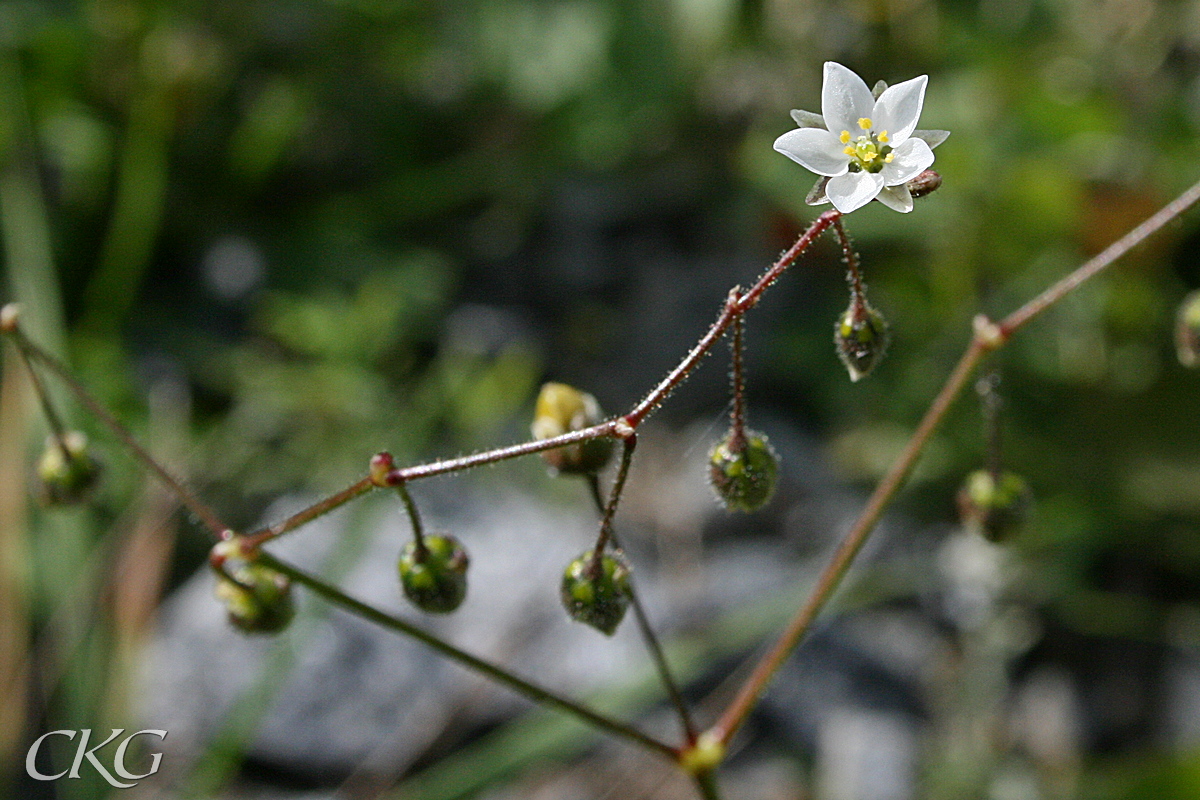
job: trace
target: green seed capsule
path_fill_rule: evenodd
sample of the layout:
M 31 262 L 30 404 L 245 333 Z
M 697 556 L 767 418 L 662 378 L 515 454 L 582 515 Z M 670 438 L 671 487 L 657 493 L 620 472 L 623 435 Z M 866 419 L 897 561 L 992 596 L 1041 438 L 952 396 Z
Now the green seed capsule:
M 716 445 L 709 454 L 709 474 L 710 482 L 718 498 L 728 510 L 750 512 L 758 510 L 768 502 L 775 489 L 778 470 L 778 460 L 766 436 L 760 433 L 747 430 L 741 442 L 736 442 L 732 430 L 728 433 L 724 440 Z
M 226 606 L 229 622 L 246 633 L 276 633 L 286 628 L 296 614 L 292 597 L 290 580 L 285 576 L 260 564 L 246 563 L 228 569 L 233 580 L 221 577 L 215 588 L 215 594 Z
M 602 557 L 598 576 L 589 575 L 593 553 L 588 551 L 569 563 L 565 571 L 561 587 L 561 598 L 564 606 L 572 619 L 589 625 L 610 636 L 614 633 L 624 616 L 630 601 L 629 568 L 618 558 L 609 554 Z
M 839 357 L 848 370 L 851 380 L 856 382 L 870 373 L 883 357 L 889 341 L 889 326 L 881 314 L 863 301 L 860 306 L 852 300 L 851 304 L 839 319 L 835 327 L 835 342 Z
M 545 439 L 597 425 L 603 421 L 603 414 L 595 397 L 565 384 L 549 382 L 542 386 L 536 404 L 532 433 L 536 439 Z M 593 474 L 604 468 L 612 454 L 613 442 L 610 438 L 598 438 L 544 451 L 542 457 L 550 467 L 561 474 Z
M 77 431 L 68 431 L 63 435 L 61 443 L 55 436 L 47 437 L 46 446 L 37 464 L 37 495 L 45 505 L 61 505 L 76 504 L 86 500 L 99 480 L 102 466 L 89 452 L 85 435 Z
M 997 480 L 989 470 L 978 470 L 970 474 L 959 491 L 957 501 L 960 517 L 965 526 L 994 542 L 1003 541 L 1015 533 L 1027 515 L 1032 499 L 1032 493 L 1024 479 L 1014 473 L 1002 472 Z
M 427 535 L 423 537 L 424 553 L 420 552 L 416 541 L 408 542 L 399 559 L 398 569 L 404 594 L 418 608 L 430 613 L 449 613 L 458 608 L 465 598 L 467 590 L 467 573 L 469 558 L 463 546 L 453 537 L 446 535 Z
M 1194 368 L 1200 365 L 1200 290 L 1188 294 L 1179 307 L 1177 314 L 1175 332 L 1175 342 L 1179 361 L 1184 367 Z

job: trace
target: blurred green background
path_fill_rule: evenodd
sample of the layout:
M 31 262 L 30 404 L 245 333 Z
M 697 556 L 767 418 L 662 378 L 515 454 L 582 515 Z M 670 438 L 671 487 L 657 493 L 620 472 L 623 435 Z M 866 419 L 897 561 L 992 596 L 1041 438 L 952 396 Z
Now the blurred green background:
M 0 299 L 21 301 L 29 329 L 237 526 L 253 526 L 269 500 L 287 490 L 331 491 L 362 475 L 369 454 L 387 448 L 403 462 L 523 439 L 537 384 L 559 378 L 595 392 L 608 410 L 628 408 L 704 329 L 730 285 L 750 282 L 816 213 L 802 203 L 813 178 L 770 147 L 796 107 L 818 111 L 822 61 L 839 60 L 871 82 L 931 75 L 921 127 L 953 131 L 936 156 L 945 186 L 904 217 L 873 205 L 849 217 L 873 300 L 894 327 L 889 357 L 869 379 L 852 385 L 834 356 L 829 327 L 847 300 L 835 246 L 823 241 L 751 317 L 754 405 L 819 435 L 847 483 L 866 486 L 881 474 L 965 345 L 974 313 L 1003 314 L 1103 247 L 1200 176 L 1200 2 L 1132 0 L 594 0 L 67 2 L 0 3 Z M 1006 463 L 1035 487 L 1037 511 L 1015 548 L 1028 571 L 1027 599 L 1045 626 L 1033 658 L 1080 671 L 1094 647 L 1128 648 L 1133 676 L 1154 676 L 1165 651 L 1200 647 L 1200 376 L 1177 365 L 1169 335 L 1176 304 L 1200 282 L 1200 222 L 1194 212 L 1029 327 L 1002 355 Z M 0 679 L 0 764 L 19 764 L 32 732 L 116 717 L 159 596 L 201 564 L 208 541 L 89 418 L 56 393 L 67 414 L 100 448 L 108 470 L 93 505 L 68 511 L 39 509 L 27 496 L 28 475 L 45 433 L 22 368 L 6 350 L 0 409 Z M 1158 708 L 1148 701 L 1107 739 L 1089 743 L 1078 797 L 1163 799 L 1200 797 L 1200 753 L 1166 750 L 1156 738 Z M 952 521 L 956 485 L 984 459 L 977 404 L 969 398 L 952 416 L 900 506 L 922 522 Z M 722 408 L 723 367 L 713 366 L 664 416 L 678 426 Z

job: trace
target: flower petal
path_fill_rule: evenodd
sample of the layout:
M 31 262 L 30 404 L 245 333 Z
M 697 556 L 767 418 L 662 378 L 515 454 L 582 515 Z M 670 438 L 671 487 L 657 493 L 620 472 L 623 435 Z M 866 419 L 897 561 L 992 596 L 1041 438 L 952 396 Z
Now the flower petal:
M 879 194 L 884 185 L 881 175 L 863 172 L 848 173 L 831 179 L 825 188 L 829 199 L 840 212 L 847 214 L 867 204 Z
M 782 135 L 775 141 L 774 148 L 811 171 L 820 175 L 835 176 L 845 173 L 848 168 L 849 158 L 843 151 L 843 146 L 837 136 L 826 130 L 815 128 L 797 128 Z
M 875 131 L 887 131 L 893 142 L 901 143 L 908 138 L 916 127 L 922 108 L 928 76 L 920 76 L 889 87 L 875 102 L 871 116 Z
M 950 131 L 940 130 L 915 130 L 909 135 L 913 138 L 923 139 L 931 148 L 935 148 L 946 140 L 950 134 Z
M 822 92 L 822 112 L 828 130 L 836 135 L 845 130 L 856 136 L 861 133 L 858 123 L 859 118 L 869 117 L 873 110 L 875 101 L 863 80 L 851 70 L 835 62 L 825 62 Z
M 887 186 L 895 186 L 904 183 L 913 178 L 929 167 L 934 162 L 935 157 L 929 146 L 925 141 L 915 138 L 908 138 L 892 151 L 893 161 L 885 165 L 879 174 Z
M 908 189 L 904 184 L 899 186 L 884 187 L 875 199 L 889 208 L 902 213 L 909 213 L 913 208 L 913 199 Z
M 824 118 L 819 114 L 812 112 L 798 109 L 794 109 L 789 113 L 798 126 L 802 128 L 817 128 L 826 129 Z

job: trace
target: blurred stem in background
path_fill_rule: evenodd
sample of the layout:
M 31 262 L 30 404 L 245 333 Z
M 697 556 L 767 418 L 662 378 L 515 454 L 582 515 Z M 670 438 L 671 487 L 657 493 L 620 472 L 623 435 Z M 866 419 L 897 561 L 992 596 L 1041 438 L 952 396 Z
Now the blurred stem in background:
M 112 215 L 96 269 L 86 289 L 84 326 L 102 335 L 116 332 L 136 300 L 161 227 L 167 183 L 168 144 L 172 123 L 172 110 L 164 87 L 152 84 L 144 77 L 141 88 L 131 100 L 123 150 L 120 156 Z

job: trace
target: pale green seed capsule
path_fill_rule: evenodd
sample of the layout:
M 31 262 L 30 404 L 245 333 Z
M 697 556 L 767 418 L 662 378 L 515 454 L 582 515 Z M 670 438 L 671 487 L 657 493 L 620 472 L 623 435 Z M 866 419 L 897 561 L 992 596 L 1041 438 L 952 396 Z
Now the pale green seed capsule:
M 994 542 L 1006 540 L 1014 534 L 1025 520 L 1032 501 L 1032 492 L 1024 479 L 1012 472 L 1002 472 L 998 479 L 988 470 L 977 470 L 969 475 L 958 493 L 957 500 L 960 517 L 965 526 Z
M 229 622 L 245 633 L 277 633 L 286 628 L 296 614 L 292 597 L 290 580 L 280 573 L 258 564 L 246 563 L 229 568 L 233 580 L 223 577 L 219 579 L 214 593 L 225 604 Z
M 590 574 L 594 552 L 588 551 L 569 563 L 564 573 L 560 595 L 565 608 L 572 619 L 589 625 L 611 637 L 624 617 L 630 601 L 629 570 L 625 563 L 616 556 L 606 554 L 602 557 L 598 576 Z
M 37 464 L 37 495 L 45 505 L 66 505 L 80 503 L 87 499 L 100 478 L 101 465 L 89 451 L 86 436 L 79 431 L 68 431 L 63 435 L 61 443 L 55 436 L 47 437 L 45 448 Z
M 1183 366 L 1190 368 L 1200 367 L 1200 290 L 1189 293 L 1180 305 L 1177 314 L 1175 332 L 1175 341 L 1178 359 Z
M 835 325 L 835 342 L 839 357 L 848 370 L 851 380 L 856 382 L 871 372 L 883 357 L 889 341 L 889 327 L 882 315 L 864 301 L 860 304 L 853 301 Z
M 464 548 L 453 536 L 435 534 L 423 536 L 424 554 L 414 541 L 408 543 L 400 556 L 398 567 L 403 592 L 412 603 L 424 611 L 435 613 L 449 613 L 458 608 L 465 598 L 467 590 L 467 573 L 469 558 Z
M 731 430 L 709 453 L 709 480 L 718 498 L 727 509 L 732 511 L 753 512 L 764 506 L 772 496 L 777 482 L 778 459 L 766 436 L 758 432 L 747 430 L 739 442 Z

